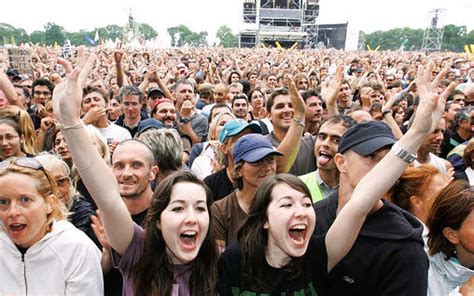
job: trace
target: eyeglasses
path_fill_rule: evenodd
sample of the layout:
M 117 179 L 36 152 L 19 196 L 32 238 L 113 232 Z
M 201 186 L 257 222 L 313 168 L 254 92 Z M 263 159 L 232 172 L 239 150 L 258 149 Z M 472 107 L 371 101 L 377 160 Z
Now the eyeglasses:
M 47 173 L 43 166 L 39 161 L 34 158 L 28 157 L 12 157 L 0 162 L 0 170 L 7 169 L 10 165 L 14 165 L 43 172 L 51 186 L 54 184 Z
M 140 103 L 138 102 L 123 102 L 123 106 L 128 107 L 133 106 L 131 107 L 136 107 L 140 105 Z
M 19 137 L 19 135 L 15 135 L 7 134 L 4 136 L 0 136 L 0 144 L 4 140 L 8 142 L 10 142 Z
M 65 176 L 64 177 L 60 177 L 55 179 L 56 182 L 58 186 L 65 186 L 67 183 L 68 185 L 70 180 L 69 177 Z
M 38 96 L 43 95 L 43 96 L 47 96 L 51 95 L 51 92 L 47 91 L 34 91 L 34 95 Z

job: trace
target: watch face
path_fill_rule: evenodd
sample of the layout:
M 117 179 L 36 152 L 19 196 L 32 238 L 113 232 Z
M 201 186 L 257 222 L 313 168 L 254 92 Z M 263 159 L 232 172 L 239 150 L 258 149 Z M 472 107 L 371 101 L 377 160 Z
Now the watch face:
M 185 124 L 190 122 L 191 121 L 187 118 L 182 118 L 180 121 L 180 122 L 185 123 Z

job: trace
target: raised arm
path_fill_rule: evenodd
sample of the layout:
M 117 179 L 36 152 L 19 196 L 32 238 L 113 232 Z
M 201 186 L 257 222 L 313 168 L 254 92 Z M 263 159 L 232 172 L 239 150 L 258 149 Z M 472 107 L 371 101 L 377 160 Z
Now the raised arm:
M 337 106 L 337 97 L 344 78 L 343 71 L 344 70 L 343 65 L 339 65 L 336 70 L 336 73 L 327 86 L 323 86 L 321 92 L 321 96 L 326 105 L 330 116 L 334 115 L 338 115 L 339 113 Z
M 325 243 L 327 248 L 328 256 L 328 271 L 338 264 L 351 249 L 365 220 L 365 218 L 383 195 L 396 181 L 405 169 L 408 163 L 399 158 L 392 150 L 366 175 L 365 175 L 356 187 L 349 202 L 342 209 L 327 234 Z M 418 86 L 420 102 L 416 112 L 414 123 L 404 136 L 397 143 L 398 147 L 414 155 L 427 135 L 433 131 L 443 114 L 445 103 L 447 97 L 454 87 L 453 83 L 440 95 L 437 94 L 436 83 L 430 82 L 434 63 L 430 62 L 424 69 L 421 65 L 418 70 Z M 372 185 L 377 183 L 377 187 Z
M 283 153 L 284 155 L 277 158 L 277 173 L 287 173 L 290 169 L 295 161 L 299 151 L 301 143 L 301 138 L 304 130 L 305 114 L 305 105 L 303 100 L 297 89 L 294 80 L 288 79 L 289 93 L 294 113 L 293 120 L 285 136 L 277 148 L 277 150 Z
M 23 109 L 25 108 L 19 99 L 16 93 L 12 84 L 5 73 L 4 73 L 3 69 L 0 69 L 0 89 L 4 94 L 8 101 L 10 105 L 15 105 Z
M 60 124 L 61 128 L 73 157 L 74 162 L 84 183 L 101 211 L 105 229 L 111 245 L 119 254 L 123 254 L 132 240 L 134 232 L 133 222 L 129 213 L 119 194 L 117 183 L 111 169 L 100 156 L 98 152 L 92 144 L 80 118 L 80 114 L 82 94 L 82 85 L 93 67 L 95 60 L 95 55 L 91 54 L 86 63 L 85 59 L 84 48 L 78 48 L 79 56 L 78 66 L 69 75 L 65 81 L 56 87 L 53 93 L 54 113 Z

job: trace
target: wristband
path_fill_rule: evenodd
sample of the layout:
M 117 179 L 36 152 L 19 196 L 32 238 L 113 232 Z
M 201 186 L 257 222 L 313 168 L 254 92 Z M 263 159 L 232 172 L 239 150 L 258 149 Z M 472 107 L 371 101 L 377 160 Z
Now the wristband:
M 84 124 L 84 123 L 81 119 L 80 122 L 76 124 L 70 125 L 64 125 L 60 123 L 58 124 L 58 128 L 62 130 L 77 129 L 81 128 Z
M 394 154 L 402 160 L 408 163 L 408 164 L 412 164 L 416 159 L 416 155 L 409 152 L 404 149 L 400 146 L 399 145 L 397 141 L 392 147 L 391 150 Z
M 392 114 L 392 110 L 391 109 L 387 109 L 383 111 L 382 114 L 385 118 L 385 115 L 390 114 Z
M 293 121 L 302 127 L 305 127 L 305 121 L 303 120 L 298 119 L 293 117 Z

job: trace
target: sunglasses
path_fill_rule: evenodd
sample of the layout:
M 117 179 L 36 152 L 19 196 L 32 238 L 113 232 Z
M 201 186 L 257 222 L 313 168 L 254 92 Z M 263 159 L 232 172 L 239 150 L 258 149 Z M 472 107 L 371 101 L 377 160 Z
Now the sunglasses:
M 6 169 L 7 168 L 11 165 L 15 165 L 21 167 L 31 169 L 38 171 L 42 171 L 46 177 L 50 185 L 55 184 L 50 178 L 43 166 L 39 161 L 33 158 L 29 157 L 12 157 L 0 162 L 0 170 Z

